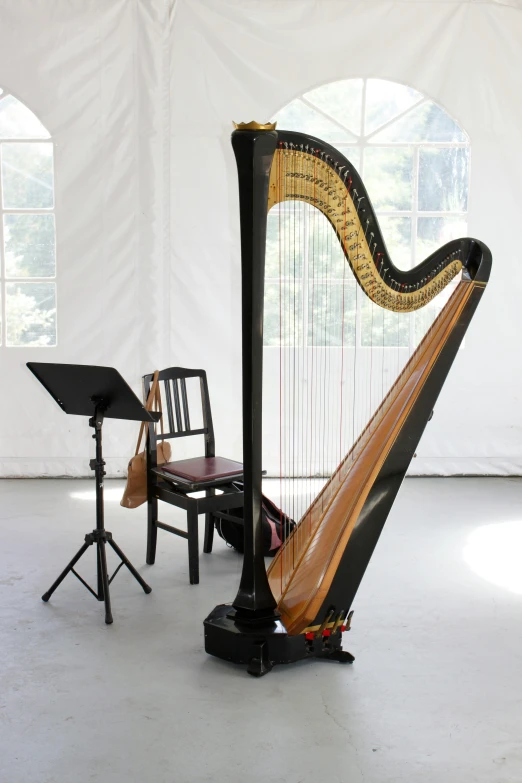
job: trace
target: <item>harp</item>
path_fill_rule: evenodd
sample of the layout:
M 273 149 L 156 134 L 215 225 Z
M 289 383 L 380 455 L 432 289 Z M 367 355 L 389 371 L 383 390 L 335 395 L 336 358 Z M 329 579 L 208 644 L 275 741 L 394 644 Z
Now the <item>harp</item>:
M 206 652 L 247 666 L 250 674 L 261 677 L 275 665 L 312 657 L 351 663 L 354 657 L 342 649 L 342 633 L 349 629 L 354 598 L 401 484 L 452 363 L 489 278 L 492 254 L 482 242 L 469 238 L 453 240 L 443 245 L 410 271 L 395 267 L 388 253 L 370 199 L 356 169 L 336 149 L 318 139 L 295 132 L 275 130 L 275 125 L 238 125 L 231 138 L 238 168 L 241 233 L 242 281 L 243 437 L 245 484 L 245 550 L 240 587 L 233 604 L 217 606 L 204 621 Z M 297 524 L 266 571 L 263 555 L 260 510 L 262 463 L 263 319 L 267 214 L 272 207 L 301 204 L 328 223 L 328 237 L 320 239 L 341 253 L 343 269 L 372 313 L 370 335 L 374 335 L 373 312 L 397 320 L 399 334 L 402 319 L 427 311 L 444 296 L 446 300 L 431 324 L 427 325 L 413 352 L 397 363 L 394 381 L 384 382 L 384 351 L 381 351 L 382 382 L 377 396 L 369 379 L 366 422 L 351 428 L 346 448 L 316 497 L 307 499 Z M 294 375 L 281 409 L 300 391 Z M 281 323 L 290 318 L 291 306 L 278 304 Z M 332 408 L 330 397 L 317 395 L 323 410 Z M 339 406 L 349 394 L 341 377 Z M 294 215 L 289 234 L 299 235 L 298 218 Z M 340 307 L 341 332 L 345 335 L 346 308 Z M 322 383 L 327 376 L 325 365 L 315 366 Z M 355 400 L 355 392 L 344 408 L 344 419 Z M 304 449 L 302 438 L 293 438 L 294 449 Z M 305 405 L 296 419 L 307 418 Z M 328 308 L 319 296 L 319 310 Z M 350 366 L 353 353 L 344 360 Z

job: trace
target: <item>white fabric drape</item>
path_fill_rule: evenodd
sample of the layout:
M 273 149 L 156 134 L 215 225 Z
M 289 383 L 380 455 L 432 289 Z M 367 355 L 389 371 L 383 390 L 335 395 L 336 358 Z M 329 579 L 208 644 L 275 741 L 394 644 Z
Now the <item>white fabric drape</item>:
M 519 2 L 428 2 L 421 0 L 177 0 L 18 0 L 17 4 L 0 0 L 0 82 L 38 115 L 55 141 L 55 170 L 58 288 L 58 348 L 0 348 L 3 373 L 0 391 L 0 475 L 88 475 L 88 431 L 86 420 L 63 415 L 23 365 L 30 360 L 107 364 L 117 367 L 139 392 L 141 375 L 159 366 L 183 365 L 207 369 L 219 453 L 241 459 L 239 240 L 236 175 L 229 139 L 232 120 L 265 120 L 300 93 L 330 81 L 362 76 L 407 83 L 443 106 L 470 135 L 472 152 L 469 215 L 469 231 L 490 245 L 494 258 L 493 276 L 412 465 L 412 472 L 445 475 L 457 473 L 522 474 L 520 330 L 522 326 L 518 261 L 522 166 L 519 144 L 522 121 L 522 16 Z M 122 475 L 132 448 L 135 426 L 111 421 L 105 436 L 109 474 Z M 263 466 L 273 473 L 279 468 L 270 461 Z
M 0 348 L 2 365 L 0 447 L 0 471 L 3 476 L 89 475 L 90 432 L 86 419 L 63 415 L 25 366 L 27 360 L 115 365 L 141 394 L 140 376 L 168 360 L 168 282 L 163 279 L 168 266 L 168 161 L 169 157 L 167 46 L 164 31 L 169 22 L 166 3 L 138 3 L 117 0 L 50 2 L 41 0 L 0 3 L 0 84 L 15 93 L 44 122 L 54 140 L 57 243 L 58 344 L 56 348 Z M 105 428 L 104 438 L 109 474 L 121 475 L 127 467 L 137 426 L 112 420 Z

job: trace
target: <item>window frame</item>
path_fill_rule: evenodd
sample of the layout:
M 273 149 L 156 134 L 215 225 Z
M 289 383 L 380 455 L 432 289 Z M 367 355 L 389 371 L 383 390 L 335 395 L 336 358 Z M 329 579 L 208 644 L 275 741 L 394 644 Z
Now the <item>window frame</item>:
M 365 133 L 366 105 L 368 82 L 374 80 L 368 77 L 356 77 L 345 81 L 362 81 L 359 134 L 325 111 L 306 97 L 310 92 L 336 83 L 340 80 L 316 86 L 296 97 L 277 112 L 275 117 L 295 101 L 299 101 L 353 137 L 355 141 L 329 142 L 351 161 L 350 150 L 356 150 L 358 158 L 357 169 L 365 183 L 365 158 L 367 149 L 412 149 L 412 187 L 411 210 L 387 210 L 375 209 L 377 218 L 410 218 L 410 269 L 425 259 L 418 257 L 418 218 L 459 218 L 466 228 L 469 208 L 469 191 L 471 164 L 471 145 L 469 136 L 459 122 L 437 102 L 413 88 L 422 97 L 372 131 Z M 468 149 L 468 161 L 466 185 L 466 209 L 450 211 L 419 210 L 419 175 L 421 149 Z M 427 102 L 433 103 L 440 109 L 456 124 L 466 140 L 453 142 L 445 141 L 394 141 L 372 142 L 374 137 Z M 307 303 L 309 256 L 308 242 L 304 243 L 301 276 L 301 339 L 299 344 L 273 343 L 264 342 L 264 348 L 310 348 L 308 341 L 308 310 Z M 364 296 L 356 296 L 356 346 L 321 346 L 327 348 L 338 350 L 342 347 L 369 348 L 362 340 L 362 309 Z M 383 346 L 387 348 L 405 347 L 411 351 L 415 348 L 415 316 L 409 320 L 409 346 Z M 265 284 L 290 282 L 293 278 L 282 277 L 265 277 Z M 268 215 L 277 215 L 281 205 L 275 205 Z M 309 220 L 310 205 L 304 211 L 305 224 Z M 392 81 L 378 79 L 407 88 L 411 86 Z M 343 284 L 342 278 L 331 278 L 331 283 Z M 383 232 L 385 243 L 387 235 Z
M 22 137 L 18 136 L 8 137 L 0 137 L 0 350 L 11 349 L 50 349 L 58 347 L 58 285 L 57 278 L 58 264 L 56 220 L 56 198 L 55 144 L 52 137 L 36 114 L 12 91 L 2 87 L 0 94 L 0 101 L 11 96 L 33 114 L 48 134 L 47 136 Z M 47 144 L 51 145 L 52 193 L 52 207 L 22 208 L 14 208 L 4 207 L 3 180 L 3 160 L 4 144 Z M 43 277 L 7 276 L 4 229 L 4 217 L 11 214 L 48 215 L 53 215 L 54 239 L 54 275 Z M 55 327 L 54 342 L 46 344 L 33 344 L 23 345 L 9 344 L 7 338 L 7 286 L 12 283 L 50 283 L 54 284 L 55 310 Z

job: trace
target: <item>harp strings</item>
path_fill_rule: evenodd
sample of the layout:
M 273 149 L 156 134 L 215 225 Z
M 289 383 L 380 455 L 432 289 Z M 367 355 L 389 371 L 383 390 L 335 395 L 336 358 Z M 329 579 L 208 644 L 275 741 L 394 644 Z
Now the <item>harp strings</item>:
M 412 313 L 386 311 L 369 300 L 357 284 L 332 227 L 322 213 L 305 201 L 305 184 L 308 174 L 317 179 L 304 157 L 289 151 L 276 157 L 278 190 L 277 219 L 278 237 L 279 385 L 279 504 L 283 512 L 298 521 L 297 528 L 281 552 L 279 568 L 282 591 L 288 581 L 331 497 L 331 491 L 318 494 L 326 482 L 335 474 L 335 486 L 345 478 L 347 466 L 337 470 L 348 454 L 347 465 L 353 465 L 358 451 L 354 446 L 368 425 L 371 432 L 376 426 L 376 413 L 409 359 L 413 348 L 426 331 L 438 309 L 436 299 L 428 317 L 423 312 L 416 325 Z M 304 198 L 285 200 L 286 175 L 291 175 L 293 193 Z M 265 379 L 265 390 L 276 386 L 276 379 Z

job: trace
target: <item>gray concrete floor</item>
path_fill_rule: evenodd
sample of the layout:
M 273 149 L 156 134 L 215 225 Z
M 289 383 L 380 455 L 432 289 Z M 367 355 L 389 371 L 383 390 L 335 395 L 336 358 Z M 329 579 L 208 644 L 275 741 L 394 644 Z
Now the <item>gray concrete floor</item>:
M 241 560 L 218 539 L 213 554 L 201 557 L 201 584 L 189 587 L 185 541 L 160 532 L 157 565 L 144 566 L 145 511 L 119 508 L 121 482 L 107 482 L 106 525 L 154 589 L 146 596 L 126 571 L 121 570 L 112 586 L 114 625 L 105 627 L 102 608 L 71 575 L 46 605 L 39 599 L 93 527 L 94 497 L 92 481 L 26 480 L 0 482 L 0 626 L 2 630 L 0 772 L 1 783 L 113 783 L 143 781 L 150 783 L 248 782 L 301 783 L 323 779 L 333 783 L 520 783 L 522 774 L 522 594 L 522 479 L 411 479 L 406 481 L 356 599 L 353 629 L 346 637 L 346 647 L 357 656 L 354 666 L 312 662 L 276 668 L 266 677 L 256 681 L 240 669 L 204 654 L 202 621 L 214 604 L 234 599 L 239 577 Z M 80 566 L 83 576 L 95 576 L 92 550 Z M 174 520 L 176 514 L 170 509 L 161 518 Z

